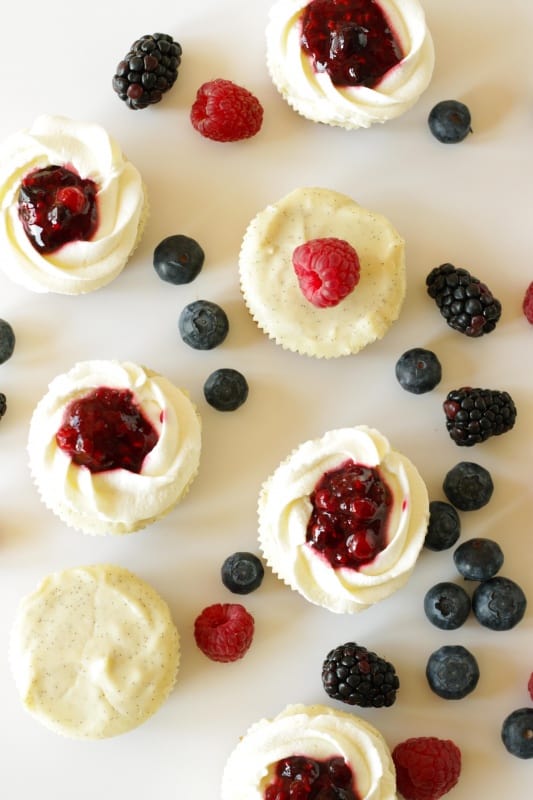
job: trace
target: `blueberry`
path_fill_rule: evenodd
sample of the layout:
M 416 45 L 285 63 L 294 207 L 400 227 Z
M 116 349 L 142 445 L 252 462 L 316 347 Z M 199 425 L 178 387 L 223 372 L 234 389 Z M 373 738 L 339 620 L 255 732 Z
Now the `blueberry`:
M 455 583 L 443 581 L 435 585 L 428 590 L 424 598 L 424 611 L 429 621 L 437 627 L 444 630 L 451 630 L 459 628 L 466 620 L 470 612 L 471 606 L 470 597 L 462 587 Z
M 517 709 L 508 715 L 502 724 L 501 737 L 504 744 L 509 753 L 520 758 L 525 759 L 533 758 L 533 708 L 524 707 Z
M 460 536 L 461 528 L 460 517 L 455 507 L 449 503 L 442 501 L 431 501 L 429 507 L 430 512 L 428 526 L 424 542 L 425 547 L 434 551 L 441 551 L 449 548 L 454 545 Z
M 471 123 L 471 115 L 468 108 L 465 104 L 455 100 L 446 100 L 438 103 L 431 109 L 428 118 L 428 124 L 431 132 L 441 143 L 457 143 L 465 139 L 468 134 L 472 132 Z
M 442 368 L 437 356 L 432 351 L 418 347 L 405 351 L 396 363 L 395 368 L 396 377 L 403 389 L 415 394 L 421 394 L 430 391 L 438 385 L 442 376 Z
M 206 400 L 211 406 L 220 411 L 231 411 L 235 410 L 245 402 L 248 396 L 248 385 L 246 379 L 239 371 L 229 368 L 222 368 L 213 372 L 207 379 L 204 384 L 204 395 Z
M 479 669 L 477 661 L 471 652 L 461 645 L 444 645 L 430 655 L 426 668 L 426 675 L 430 688 L 439 696 L 445 699 L 461 699 L 473 691 L 479 681 Z
M 499 545 L 494 541 L 488 538 L 476 537 L 461 543 L 454 552 L 453 557 L 455 565 L 460 574 L 467 580 L 484 581 L 494 576 L 502 566 L 504 559 L 503 553 Z
M 2 364 L 8 360 L 13 353 L 15 345 L 15 335 L 12 326 L 6 321 L 0 318 L 0 364 Z
M 464 511 L 477 510 L 488 503 L 492 495 L 494 487 L 490 473 L 481 465 L 471 462 L 459 462 L 446 474 L 443 484 L 444 493 L 450 502 L 457 508 Z
M 7 401 L 6 396 L 4 393 L 0 392 L 0 419 L 5 415 L 7 408 Z
M 153 259 L 153 264 L 156 272 L 162 280 L 177 285 L 189 283 L 197 277 L 204 263 L 204 251 L 195 240 L 187 236 L 179 234 L 170 236 L 161 241 L 155 249 Z
M 224 585 L 232 592 L 238 594 L 247 594 L 257 589 L 260 585 L 264 576 L 264 568 L 260 559 L 252 553 L 238 551 L 227 557 L 223 563 L 221 569 L 221 578 Z
M 178 324 L 181 337 L 186 344 L 198 350 L 209 350 L 221 344 L 228 334 L 229 326 L 227 315 L 221 307 L 211 301 L 199 300 L 186 305 L 180 315 Z
M 500 576 L 495 576 L 478 584 L 472 596 L 472 608 L 475 616 L 481 625 L 493 630 L 502 631 L 511 629 L 521 621 L 525 613 L 527 602 L 525 595 L 520 586 L 510 579 Z

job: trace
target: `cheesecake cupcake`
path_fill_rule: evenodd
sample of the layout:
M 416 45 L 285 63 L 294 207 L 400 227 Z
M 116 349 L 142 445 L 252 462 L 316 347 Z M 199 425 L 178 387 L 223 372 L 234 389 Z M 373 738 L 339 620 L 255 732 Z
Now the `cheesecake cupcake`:
M 405 246 L 403 238 L 383 215 L 364 208 L 347 195 L 326 188 L 309 187 L 296 189 L 258 213 L 248 225 L 241 247 L 239 259 L 240 284 L 245 303 L 258 326 L 273 340 L 287 350 L 319 358 L 331 358 L 353 354 L 384 336 L 400 313 L 406 293 Z
M 43 502 L 68 525 L 89 534 L 124 534 L 139 530 L 167 514 L 185 495 L 199 468 L 201 445 L 201 422 L 196 409 L 185 392 L 157 373 L 130 362 L 95 360 L 77 363 L 70 371 L 55 378 L 33 412 L 30 424 L 28 450 L 31 473 Z
M 221 792 L 222 800 L 262 800 L 267 797 L 292 797 L 291 785 L 305 780 L 310 787 L 316 786 L 317 796 L 332 797 L 356 797 L 360 800 L 396 800 L 396 785 L 395 768 L 389 748 L 382 734 L 367 721 L 352 714 L 321 705 L 294 704 L 288 706 L 273 719 L 262 719 L 252 725 L 229 756 L 223 774 Z
M 125 569 L 107 563 L 63 570 L 47 576 L 34 591 L 21 600 L 11 634 L 10 658 L 13 675 L 23 706 L 37 720 L 56 733 L 78 739 L 102 739 L 124 733 L 144 722 L 156 712 L 167 698 L 175 683 L 180 657 L 179 636 L 166 603 L 151 586 Z
M 32 291 L 75 295 L 90 292 L 108 284 L 122 271 L 142 235 L 148 208 L 145 186 L 138 170 L 123 154 L 118 144 L 99 124 L 71 120 L 60 116 L 43 115 L 37 118 L 30 128 L 11 135 L 0 146 L 0 267 L 12 281 Z
M 427 489 L 418 471 L 408 458 L 395 450 L 381 433 L 367 425 L 329 431 L 320 438 L 303 443 L 284 460 L 262 486 L 258 506 L 260 548 L 269 566 L 279 578 L 309 601 L 337 613 L 357 613 L 388 597 L 403 586 L 411 575 L 424 542 L 429 516 L 429 505 Z
M 398 117 L 414 105 L 431 81 L 435 61 L 433 41 L 427 26 L 423 9 L 418 0 L 277 0 L 271 8 L 266 32 L 267 66 L 275 87 L 295 111 L 312 121 L 349 129 L 363 128 Z

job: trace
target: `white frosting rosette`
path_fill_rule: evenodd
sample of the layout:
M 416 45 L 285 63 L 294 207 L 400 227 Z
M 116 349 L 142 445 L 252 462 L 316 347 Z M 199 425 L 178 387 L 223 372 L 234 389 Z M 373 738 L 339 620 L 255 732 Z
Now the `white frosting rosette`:
M 31 473 L 44 503 L 69 525 L 89 534 L 118 534 L 129 533 L 144 527 L 167 513 L 181 500 L 198 471 L 201 447 L 201 423 L 196 410 L 186 393 L 172 384 L 168 379 L 134 363 L 102 360 L 79 362 L 68 372 L 53 379 L 45 395 L 35 408 L 30 425 L 28 448 Z M 136 402 L 157 433 L 157 442 L 144 459 L 139 473 L 120 468 L 93 473 L 87 467 L 77 465 L 57 444 L 56 435 L 63 422 L 65 410 L 69 403 L 84 396 L 99 386 L 131 390 Z
M 266 788 L 271 781 L 276 763 L 280 760 L 295 755 L 322 760 L 334 757 L 342 757 L 351 768 L 360 800 L 396 800 L 396 786 L 395 769 L 389 749 L 381 733 L 366 721 L 350 713 L 335 710 L 326 706 L 293 704 L 288 706 L 272 720 L 264 719 L 255 723 L 239 742 L 227 760 L 222 780 L 221 794 L 222 800 L 262 800 Z
M 79 122 L 58 116 L 41 115 L 30 128 L 11 135 L 0 146 L 0 248 L 2 252 L 1 267 L 11 280 L 34 292 L 51 292 L 71 295 L 89 292 L 108 284 L 121 272 L 140 238 L 147 213 L 147 200 L 142 178 L 134 165 L 125 158 L 119 146 L 101 126 L 93 123 Z M 97 184 L 98 227 L 90 241 L 70 241 L 51 254 L 42 254 L 35 249 L 25 231 L 18 215 L 18 195 L 22 180 L 30 171 L 56 165 L 74 169 L 81 177 L 90 179 Z
M 34 718 L 58 734 L 79 739 L 100 739 L 121 734 L 137 726 L 153 715 L 167 698 L 175 683 L 180 657 L 179 636 L 166 603 L 150 585 L 123 568 L 107 564 L 73 568 L 48 575 L 35 590 L 21 601 L 11 633 L 10 652 L 11 667 L 23 706 Z
M 335 86 L 327 72 L 315 72 L 309 55 L 301 48 L 301 15 L 310 0 L 278 0 L 271 8 L 266 32 L 267 52 L 267 66 L 276 88 L 293 109 L 310 120 L 349 129 L 367 127 L 376 122 L 382 123 L 398 116 L 408 110 L 419 98 L 430 82 L 435 61 L 433 41 L 427 27 L 423 9 L 418 0 L 379 0 L 379 5 L 400 43 L 404 56 L 397 66 L 391 69 L 374 88 L 363 86 Z
M 378 431 L 365 425 L 328 431 L 322 438 L 305 442 L 289 455 L 262 486 L 258 506 L 260 547 L 269 566 L 289 586 L 311 602 L 338 613 L 353 613 L 361 611 L 391 595 L 405 584 L 413 570 L 424 542 L 429 516 L 429 503 L 427 489 L 419 473 L 409 459 L 391 448 L 389 441 Z M 312 512 L 311 495 L 318 481 L 327 472 L 337 468 L 349 460 L 370 467 L 378 468 L 392 495 L 386 545 L 371 562 L 364 564 L 357 569 L 345 567 L 333 568 L 327 559 L 306 541 L 307 525 Z

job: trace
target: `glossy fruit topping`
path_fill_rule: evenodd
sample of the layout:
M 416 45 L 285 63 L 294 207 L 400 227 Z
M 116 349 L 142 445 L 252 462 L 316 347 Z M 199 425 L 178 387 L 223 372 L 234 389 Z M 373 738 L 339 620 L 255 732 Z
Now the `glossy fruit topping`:
M 504 554 L 498 543 L 488 538 L 480 537 L 474 537 L 459 545 L 453 554 L 453 559 L 458 572 L 467 580 L 482 581 L 493 577 L 500 569 L 504 561 Z
M 388 707 L 394 704 L 399 686 L 399 679 L 392 664 L 372 651 L 354 642 L 348 642 L 333 649 L 328 653 L 323 663 L 321 676 L 324 689 L 331 698 L 353 705 L 364 707 Z
M 29 239 L 36 250 L 43 254 L 50 254 L 69 242 L 90 240 L 96 231 L 98 223 L 97 198 L 98 185 L 89 178 L 83 179 L 74 171 L 64 166 L 51 165 L 31 172 L 22 179 L 18 200 L 18 212 L 20 220 Z
M 360 800 L 360 796 L 354 785 L 354 780 L 351 768 L 341 756 L 335 756 L 328 759 L 320 760 L 303 755 L 296 754 L 279 760 L 274 766 L 274 776 L 264 792 L 264 800 L 330 800 Z
M 207 402 L 215 409 L 221 411 L 233 411 L 240 407 L 247 400 L 249 389 L 245 376 L 237 370 L 230 368 L 220 368 L 209 375 L 204 384 L 204 396 Z
M 128 52 L 117 66 L 112 82 L 113 89 L 129 108 L 134 110 L 142 109 L 159 102 L 163 96 L 173 85 L 177 78 L 182 55 L 182 48 L 169 34 L 156 33 L 152 35 L 144 35 L 133 43 Z
M 201 135 L 214 141 L 223 142 L 237 141 L 249 138 L 257 134 L 262 126 L 263 118 L 263 108 L 259 100 L 247 89 L 228 80 L 222 79 L 216 79 L 205 83 L 199 88 L 190 115 L 192 125 Z
M 431 501 L 429 508 L 430 515 L 424 543 L 425 548 L 435 551 L 441 551 L 449 548 L 455 544 L 460 537 L 461 529 L 461 523 L 459 515 L 455 507 L 450 503 L 443 501 Z
M 254 617 L 239 603 L 229 603 L 223 604 L 217 603 L 204 608 L 195 620 L 194 627 L 194 635 L 197 646 L 209 659 L 220 662 L 231 662 L 242 658 L 248 650 L 252 642 L 254 631 Z
M 327 72 L 333 84 L 339 86 L 360 86 L 375 87 L 389 70 L 396 66 L 403 58 L 402 48 L 379 3 L 374 0 L 310 0 L 302 15 L 301 28 L 301 44 L 303 49 L 311 58 L 316 72 Z
M 176 234 L 165 238 L 157 246 L 154 251 L 153 260 L 154 269 L 160 278 L 165 281 L 177 285 L 185 284 L 194 280 L 201 271 L 205 257 L 204 252 L 200 245 L 193 238 L 180 234 Z
M 292 257 L 293 266 L 302 292 L 308 301 L 318 308 L 324 308 L 338 305 L 357 286 L 360 276 L 360 265 L 357 253 L 353 247 L 346 241 L 337 237 L 311 239 L 295 248 Z
M 229 330 L 229 323 L 226 313 L 220 306 L 213 302 L 204 300 L 196 300 L 184 307 L 180 315 L 178 322 L 179 331 L 183 341 L 191 347 L 200 350 L 210 350 L 221 344 L 225 339 Z
M 428 125 L 431 132 L 436 139 L 443 143 L 457 143 L 463 141 L 468 134 L 472 132 L 470 110 L 465 104 L 455 100 L 445 100 L 436 104 L 431 110 L 428 117 Z
M 492 497 L 494 486 L 491 475 L 487 469 L 474 462 L 459 462 L 446 473 L 443 483 L 443 489 L 449 501 L 458 509 L 464 511 L 478 510 L 487 504 Z
M 424 599 L 424 609 L 426 616 L 431 623 L 442 630 L 454 630 L 462 626 L 470 614 L 471 606 L 471 599 L 463 587 L 452 582 L 444 581 L 433 585 L 426 593 Z
M 13 354 L 15 346 L 15 335 L 12 326 L 5 319 L 0 319 L 0 364 L 5 363 Z
M 238 594 L 247 594 L 257 589 L 261 585 L 264 575 L 264 569 L 262 561 L 254 554 L 249 552 L 237 551 L 226 558 L 223 563 L 221 569 L 221 578 L 224 585 L 232 592 Z
M 501 736 L 504 745 L 508 752 L 519 758 L 526 759 L 533 758 L 533 708 L 527 707 L 517 709 L 509 714 L 505 719 L 502 725 Z
M 461 699 L 471 693 L 477 685 L 480 675 L 477 660 L 471 652 L 461 645 L 444 645 L 430 655 L 426 667 L 426 676 L 430 687 L 434 693 L 445 699 Z
M 439 800 L 456 785 L 460 777 L 462 761 L 461 751 L 452 740 L 429 736 L 427 737 L 414 737 L 406 740 L 397 745 L 392 752 L 392 757 L 396 770 L 397 790 L 405 800 Z
M 395 369 L 395 374 L 399 383 L 405 390 L 415 394 L 421 394 L 430 391 L 439 384 L 442 376 L 442 370 L 440 362 L 435 353 L 424 348 L 416 347 L 405 351 L 396 362 Z
M 348 567 L 356 569 L 374 560 L 387 544 L 387 530 L 393 494 L 377 468 L 364 466 L 348 460 L 339 468 L 326 472 L 317 483 L 310 497 L 312 511 L 307 527 L 306 539 L 310 546 L 322 554 L 334 568 Z
M 59 447 L 70 456 L 75 464 L 86 467 L 93 473 L 116 469 L 123 469 L 140 474 L 144 459 L 158 441 L 158 434 L 135 401 L 133 393 L 126 389 L 99 387 L 83 397 L 72 401 L 66 408 L 62 425 L 56 433 L 56 440 Z
M 514 580 L 497 575 L 480 583 L 477 587 L 472 597 L 472 609 L 476 618 L 481 625 L 495 631 L 503 631 L 512 629 L 523 619 L 527 605 L 527 601 L 524 591 Z

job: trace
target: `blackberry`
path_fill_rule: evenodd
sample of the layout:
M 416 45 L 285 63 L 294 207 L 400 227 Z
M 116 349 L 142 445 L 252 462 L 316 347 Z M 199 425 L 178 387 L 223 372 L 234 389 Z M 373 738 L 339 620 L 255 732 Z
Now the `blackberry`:
M 471 693 L 477 685 L 480 675 L 477 661 L 472 653 L 461 645 L 444 645 L 430 655 L 426 668 L 426 676 L 430 687 L 434 693 L 445 699 L 460 699 Z
M 443 491 L 450 502 L 458 509 L 462 511 L 478 510 L 487 504 L 492 496 L 494 489 L 492 478 L 488 470 L 475 462 L 459 462 L 446 473 L 443 483 Z
M 517 757 L 524 759 L 533 758 L 533 709 L 528 707 L 523 707 L 511 712 L 505 719 L 502 725 L 501 736 L 504 745 L 508 752 Z
M 399 683 L 394 666 L 373 652 L 353 642 L 349 642 L 332 649 L 327 655 L 322 667 L 322 683 L 327 694 L 332 698 L 349 704 L 364 707 L 377 707 L 391 706 L 395 701 Z
M 430 391 L 437 386 L 441 379 L 442 369 L 438 357 L 432 351 L 417 347 L 404 352 L 397 361 L 395 367 L 396 379 L 405 390 L 415 394 L 421 394 Z
M 204 384 L 204 396 L 206 401 L 215 409 L 221 411 L 233 411 L 240 407 L 247 399 L 249 390 L 248 384 L 244 376 L 237 370 L 230 368 L 220 368 L 209 375 Z
M 0 419 L 5 415 L 7 408 L 7 401 L 6 396 L 4 393 L 0 392 Z
M 478 337 L 494 330 L 501 315 L 501 304 L 492 294 L 488 287 L 478 279 L 474 277 L 465 269 L 457 268 L 449 262 L 433 269 L 426 278 L 426 285 L 429 296 L 435 300 L 442 316 L 450 327 L 470 337 Z
M 428 117 L 428 125 L 431 132 L 436 139 L 443 143 L 457 143 L 465 139 L 468 134 L 472 132 L 471 123 L 471 116 L 469 108 L 462 102 L 455 100 L 444 100 L 436 104 L 431 110 Z
M 112 82 L 113 89 L 129 108 L 136 110 L 145 108 L 160 101 L 164 93 L 172 87 L 178 76 L 178 68 L 181 62 L 182 48 L 170 35 L 158 33 L 151 35 L 145 35 L 135 41 L 131 46 L 128 52 L 117 66 Z
M 476 537 L 462 543 L 453 553 L 453 559 L 456 567 L 461 576 L 467 580 L 484 581 L 494 576 L 502 566 L 504 559 L 504 555 L 498 543 L 488 538 Z
M 238 551 L 227 557 L 224 561 L 221 568 L 221 578 L 224 585 L 232 592 L 238 594 L 247 594 L 259 588 L 264 576 L 264 568 L 262 562 L 254 553 Z
M 433 551 L 441 551 L 449 548 L 455 544 L 460 536 L 461 528 L 460 517 L 455 507 L 449 503 L 442 501 L 431 501 L 429 508 L 429 521 L 424 542 L 424 546 Z
M 448 392 L 443 407 L 446 419 L 446 428 L 453 441 L 460 446 L 471 446 L 484 441 L 492 436 L 502 434 L 512 429 L 515 423 L 517 414 L 516 406 L 509 393 L 505 391 L 465 387 Z

